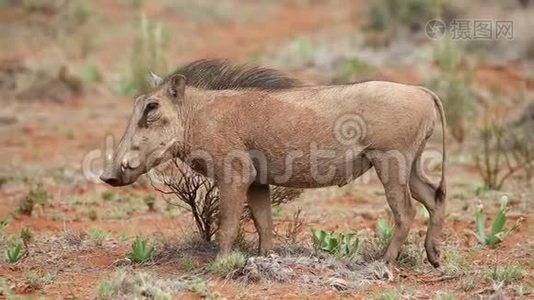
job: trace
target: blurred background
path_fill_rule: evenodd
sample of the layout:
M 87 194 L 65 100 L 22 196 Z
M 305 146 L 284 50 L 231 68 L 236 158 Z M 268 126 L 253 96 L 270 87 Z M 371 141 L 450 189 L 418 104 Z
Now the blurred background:
M 448 230 L 459 234 L 472 224 L 472 210 L 479 201 L 497 210 L 504 195 L 516 213 L 515 219 L 530 212 L 534 171 L 534 33 L 534 2 L 526 0 L 381 0 L 371 1 L 349 0 L 195 0 L 116 0 L 0 0 L 0 217 L 10 219 L 6 232 L 15 233 L 25 226 L 36 232 L 64 232 L 66 228 L 83 232 L 92 227 L 113 234 L 103 239 L 116 241 L 102 258 L 107 264 L 124 253 L 124 245 L 116 242 L 140 234 L 176 234 L 176 228 L 190 223 L 190 216 L 176 218 L 183 213 L 158 200 L 155 214 L 148 204 L 154 201 L 145 195 L 158 195 L 144 179 L 132 187 L 112 190 L 96 181 L 107 146 L 122 135 L 132 108 L 133 96 L 148 89 L 145 75 L 150 71 L 163 75 L 186 63 L 203 58 L 226 58 L 239 63 L 259 64 L 281 70 L 310 84 L 339 84 L 375 79 L 427 86 L 438 93 L 444 102 L 448 123 L 450 213 L 458 223 Z M 343 189 L 323 189 L 306 193 L 277 216 L 292 215 L 298 206 L 308 206 L 306 222 L 331 229 L 374 226 L 374 216 L 384 214 L 383 192 L 374 178 L 362 186 L 350 185 Z M 15 213 L 29 196 L 36 197 L 37 209 L 28 215 Z M 339 223 L 325 223 L 324 211 L 337 215 Z M 307 204 L 320 198 L 325 204 L 312 209 Z M 98 276 L 90 272 L 89 284 L 93 284 Z M 470 245 L 462 236 L 457 239 L 466 247 Z M 438 133 L 433 146 L 439 146 Z M 356 210 L 353 201 L 362 205 Z

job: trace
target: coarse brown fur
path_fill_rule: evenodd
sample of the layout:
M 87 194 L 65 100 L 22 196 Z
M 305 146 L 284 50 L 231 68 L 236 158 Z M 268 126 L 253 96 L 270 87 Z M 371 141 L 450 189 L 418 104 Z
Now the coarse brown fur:
M 204 59 L 190 63 L 179 68 L 164 78 L 158 85 L 165 84 L 173 75 L 180 74 L 185 76 L 187 86 L 210 90 L 241 89 L 248 89 L 252 88 L 266 90 L 272 90 L 285 89 L 303 85 L 298 80 L 287 76 L 276 70 L 268 68 L 256 66 L 252 66 L 245 64 L 235 65 L 226 60 L 220 59 Z
M 241 212 L 247 199 L 260 239 L 260 253 L 264 254 L 272 248 L 272 223 L 269 198 L 269 185 L 308 188 L 345 184 L 374 167 L 384 187 L 387 201 L 392 210 L 395 221 L 395 232 L 384 254 L 384 259 L 391 262 L 396 259 L 400 247 L 406 238 L 415 214 L 412 197 L 423 204 L 431 214 L 425 244 L 428 259 L 435 266 L 439 265 L 438 241 L 442 226 L 445 206 L 445 145 L 443 145 L 443 173 L 439 185 L 432 184 L 421 171 L 421 156 L 436 124 L 436 107 L 445 131 L 445 122 L 441 101 L 434 93 L 425 88 L 389 82 L 375 81 L 349 85 L 304 87 L 296 81 L 269 69 L 228 66 L 226 62 L 203 61 L 184 68 L 163 79 L 153 75 L 154 91 L 137 99 L 130 123 L 112 161 L 101 178 L 113 186 L 125 185 L 134 182 L 138 176 L 164 161 L 177 157 L 199 172 L 215 179 L 220 191 L 220 208 L 218 236 L 221 254 L 228 254 L 236 236 Z

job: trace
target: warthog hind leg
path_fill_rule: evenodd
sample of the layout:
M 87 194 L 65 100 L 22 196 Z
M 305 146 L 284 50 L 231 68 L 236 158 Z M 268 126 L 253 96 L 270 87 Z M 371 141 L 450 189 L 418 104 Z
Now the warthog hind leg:
M 384 253 L 383 259 L 389 263 L 393 263 L 397 259 L 400 248 L 406 239 L 415 215 L 415 210 L 412 204 L 410 190 L 408 186 L 408 182 L 411 166 L 411 161 L 408 165 L 405 158 L 399 159 L 396 157 L 390 157 L 386 156 L 371 157 L 371 161 L 384 188 L 387 201 L 392 211 L 395 224 L 394 233 Z
M 429 213 L 429 220 L 425 243 L 425 248 L 429 262 L 435 267 L 439 267 L 439 257 L 440 255 L 438 245 L 439 237 L 442 230 L 443 220 L 445 209 L 445 202 L 441 199 L 436 199 L 437 185 L 430 182 L 423 172 L 421 164 L 421 156 L 420 154 L 415 158 L 413 169 L 410 178 L 410 189 L 414 198 L 418 201 L 423 204 Z

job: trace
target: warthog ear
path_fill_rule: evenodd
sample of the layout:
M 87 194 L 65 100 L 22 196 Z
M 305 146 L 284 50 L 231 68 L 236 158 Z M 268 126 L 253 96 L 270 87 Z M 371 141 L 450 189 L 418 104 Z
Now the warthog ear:
M 163 78 L 162 78 L 156 74 L 152 72 L 151 72 L 147 75 L 147 79 L 150 84 L 152 88 L 155 88 L 161 84 L 163 80 Z
M 179 105 L 181 104 L 184 97 L 185 90 L 186 84 L 186 79 L 184 75 L 179 74 L 175 74 L 170 77 L 170 78 L 168 82 L 168 89 L 167 87 L 168 94 L 171 99 L 175 104 Z

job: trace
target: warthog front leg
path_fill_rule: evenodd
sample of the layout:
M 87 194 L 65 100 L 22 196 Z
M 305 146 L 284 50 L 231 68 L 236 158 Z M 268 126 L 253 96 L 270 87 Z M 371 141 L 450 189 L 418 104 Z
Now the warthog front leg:
M 238 231 L 240 218 L 246 198 L 248 187 L 248 185 L 244 185 L 223 185 L 219 186 L 220 193 L 219 208 L 219 219 L 218 238 L 220 250 L 218 255 L 226 255 L 230 253 Z
M 256 229 L 259 236 L 259 254 L 264 255 L 272 249 L 272 224 L 271 205 L 269 185 L 250 185 L 247 196 L 248 200 L 248 203 Z

